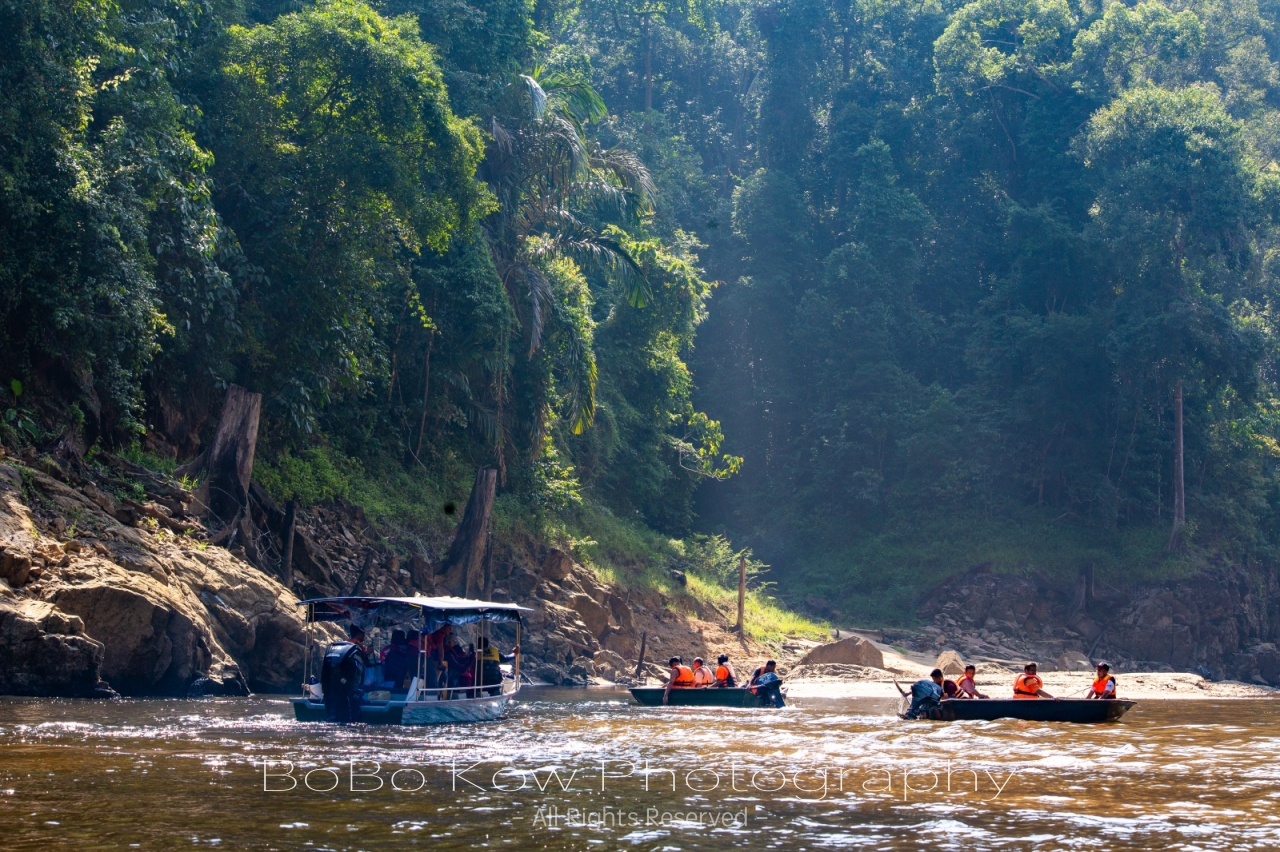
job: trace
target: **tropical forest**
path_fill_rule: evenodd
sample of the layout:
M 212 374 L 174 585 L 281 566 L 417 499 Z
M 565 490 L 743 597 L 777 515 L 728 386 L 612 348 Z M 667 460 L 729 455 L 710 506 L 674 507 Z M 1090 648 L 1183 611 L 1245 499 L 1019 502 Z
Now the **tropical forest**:
M 440 561 L 480 469 L 494 472 L 490 560 L 533 540 L 558 548 L 611 582 L 697 587 L 730 603 L 742 571 L 758 610 L 782 631 L 845 624 L 913 626 L 931 589 L 973 571 L 1070 583 L 1087 564 L 1091 595 L 1228 566 L 1265 587 L 1280 560 L 1280 6 L 1265 0 L 683 0 L 2 0 L 0 11 L 0 441 L 13 458 L 72 449 L 91 469 L 112 462 L 175 476 L 211 443 L 230 387 L 261 395 L 252 480 L 274 511 L 357 505 L 404 561 Z

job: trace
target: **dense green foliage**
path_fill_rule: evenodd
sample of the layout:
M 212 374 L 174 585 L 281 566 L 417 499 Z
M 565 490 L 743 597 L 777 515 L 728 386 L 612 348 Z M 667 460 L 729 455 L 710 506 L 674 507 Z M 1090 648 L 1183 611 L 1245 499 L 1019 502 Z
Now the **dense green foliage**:
M 230 381 L 265 393 L 264 479 L 280 494 L 315 499 L 358 492 L 393 516 L 455 493 L 477 463 L 501 469 L 505 524 L 555 516 L 612 553 L 630 536 L 605 515 L 683 536 L 695 527 L 753 544 L 780 590 L 859 616 L 902 617 L 929 581 L 972 562 L 1072 572 L 1086 558 L 1113 576 L 1157 576 L 1217 553 L 1243 561 L 1274 561 L 1280 542 L 1280 398 L 1274 313 L 1280 174 L 1280 6 L 1246 0 L 1188 2 L 740 0 L 680 4 L 629 0 L 332 0 L 318 1 L 0 0 L 0 361 L 14 380 L 0 434 L 9 443 L 77 424 L 89 440 L 128 445 L 146 428 L 189 453 Z M 1184 420 L 1186 525 L 1172 537 L 1178 399 Z M 719 566 L 733 549 L 715 537 L 682 544 Z M 368 481 L 396 482 L 397 501 L 366 494 Z
M 235 3 L 86 0 L 82 3 L 4 3 L 0 130 L 0 298 L 4 321 L 0 359 L 12 384 L 0 438 L 19 444 L 80 427 L 87 442 L 188 454 L 208 437 L 223 389 L 233 381 L 265 395 L 260 478 L 282 497 L 361 499 L 375 515 L 421 525 L 446 521 L 439 509 L 478 465 L 496 465 L 520 512 L 569 512 L 588 498 L 636 522 L 687 532 L 697 480 L 731 472 L 739 463 L 722 452 L 719 425 L 693 409 L 687 358 L 709 294 L 689 237 L 653 233 L 654 185 L 638 156 L 597 136 L 609 112 L 584 69 L 542 67 L 544 41 L 523 4 L 499 2 L 477 6 L 404 2 Z

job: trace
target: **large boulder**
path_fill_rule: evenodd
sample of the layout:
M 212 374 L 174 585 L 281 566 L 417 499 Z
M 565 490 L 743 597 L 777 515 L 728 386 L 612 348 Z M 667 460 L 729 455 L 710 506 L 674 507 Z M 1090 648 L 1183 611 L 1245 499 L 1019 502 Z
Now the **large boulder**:
M 618 676 L 626 673 L 628 667 L 626 662 L 618 653 L 602 648 L 593 655 L 593 660 L 598 675 L 612 681 L 616 680 Z
M 64 634 L 55 629 L 44 629 L 45 634 L 76 636 L 96 647 L 100 674 L 126 695 L 185 696 L 197 681 L 220 683 L 221 695 L 247 686 L 262 691 L 294 690 L 301 681 L 306 637 L 297 599 L 277 581 L 226 550 L 170 535 L 168 530 L 124 526 L 81 492 L 36 470 L 26 469 L 20 477 L 12 466 L 0 463 L 0 538 L 10 562 L 27 561 L 43 567 L 39 579 L 29 579 L 20 591 L 51 605 L 51 610 L 74 618 L 82 633 Z M 38 529 L 21 489 L 29 484 L 52 510 L 76 519 L 77 538 L 61 543 Z M 0 692 L 28 688 L 0 678 Z M 327 627 L 317 628 L 317 641 L 327 639 Z M 58 643 L 83 650 L 82 641 Z M 13 628 L 29 638 L 30 630 Z
M 82 619 L 65 614 L 48 602 L 27 600 L 23 601 L 0 601 L 0 694 L 40 696 L 90 697 L 100 693 L 100 675 L 104 652 L 102 644 L 84 635 Z
M 551 548 L 543 561 L 541 574 L 545 578 L 553 582 L 559 583 L 569 577 L 573 569 L 573 562 L 571 557 L 561 549 Z
M 938 656 L 935 662 L 935 668 L 941 669 L 946 676 L 963 675 L 965 663 L 963 659 L 959 653 L 952 649 L 947 649 Z
M 609 609 L 599 603 L 592 597 L 586 594 L 573 594 L 569 600 L 570 608 L 576 612 L 591 634 L 596 637 L 601 636 L 609 625 L 610 613 Z
M 816 647 L 803 656 L 797 665 L 842 664 L 840 665 L 855 665 L 883 669 L 884 663 L 882 652 L 870 642 L 858 636 L 852 636 Z

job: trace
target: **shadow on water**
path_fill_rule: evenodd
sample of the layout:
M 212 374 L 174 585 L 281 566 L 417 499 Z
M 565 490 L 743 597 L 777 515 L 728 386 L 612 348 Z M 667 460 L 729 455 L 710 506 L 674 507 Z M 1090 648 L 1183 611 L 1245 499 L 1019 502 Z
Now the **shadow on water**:
M 1147 701 L 1117 724 L 1089 726 L 1017 722 L 907 723 L 894 717 L 894 701 L 800 699 L 781 711 L 689 707 L 641 708 L 623 690 L 524 690 L 502 723 L 421 728 L 309 725 L 292 722 L 286 698 L 100 701 L 0 699 L 0 845 L 7 849 L 199 848 L 376 850 L 410 848 L 461 849 L 915 849 L 920 848 L 1017 849 L 1235 849 L 1280 847 L 1280 707 L 1269 701 Z

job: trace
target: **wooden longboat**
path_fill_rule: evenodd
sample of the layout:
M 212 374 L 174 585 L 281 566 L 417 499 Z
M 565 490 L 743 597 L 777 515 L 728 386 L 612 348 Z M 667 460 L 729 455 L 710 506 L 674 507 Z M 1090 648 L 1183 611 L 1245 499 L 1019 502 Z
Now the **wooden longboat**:
M 773 705 L 763 705 L 759 696 L 745 688 L 726 688 L 705 687 L 701 688 L 672 688 L 667 704 L 675 706 L 757 707 Z M 638 703 L 645 706 L 662 706 L 665 687 L 636 687 L 629 690 Z
M 991 721 L 1009 718 L 1029 721 L 1079 723 L 1098 723 L 1116 721 L 1135 705 L 1135 701 L 1112 699 L 1096 700 L 1078 699 L 943 699 L 940 708 L 926 712 L 927 718 L 938 721 L 981 720 Z

